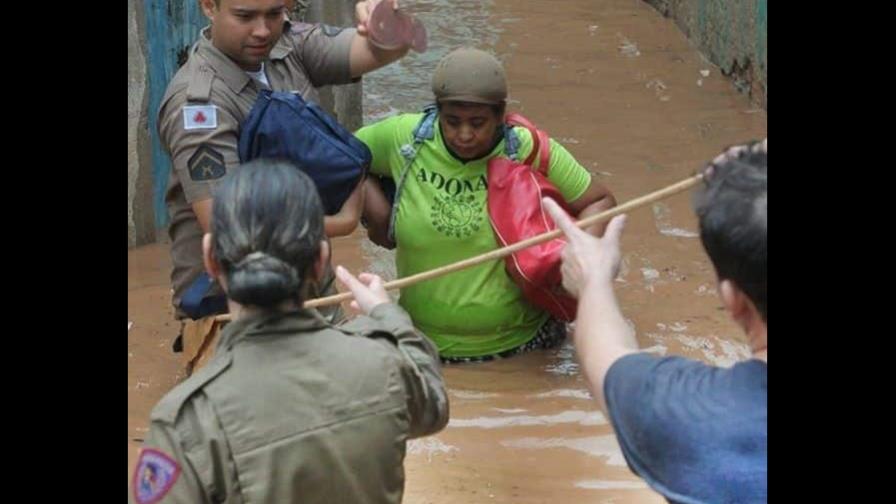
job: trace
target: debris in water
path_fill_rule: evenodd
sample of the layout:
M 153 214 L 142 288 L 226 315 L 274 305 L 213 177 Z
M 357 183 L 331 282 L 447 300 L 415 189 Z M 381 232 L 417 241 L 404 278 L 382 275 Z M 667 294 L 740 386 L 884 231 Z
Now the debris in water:
M 662 80 L 658 79 L 654 79 L 650 81 L 645 85 L 648 89 L 655 88 L 658 93 L 667 89 L 667 87 Z
M 660 275 L 658 271 L 652 268 L 641 268 L 642 274 L 646 281 L 650 281 L 658 279 Z
M 640 55 L 637 45 L 626 38 L 619 33 L 622 43 L 618 47 L 621 53 L 626 56 L 631 57 L 636 57 Z

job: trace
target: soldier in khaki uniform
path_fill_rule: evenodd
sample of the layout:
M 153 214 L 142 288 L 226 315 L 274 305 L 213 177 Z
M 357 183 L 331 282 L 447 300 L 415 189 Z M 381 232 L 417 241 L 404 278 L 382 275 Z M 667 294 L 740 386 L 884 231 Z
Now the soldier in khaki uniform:
M 336 274 L 355 295 L 354 306 L 367 313 L 342 326 L 332 326 L 317 311 L 301 309 L 302 283 L 322 274 L 330 251 L 323 233 L 323 210 L 312 180 L 287 163 L 258 160 L 247 164 L 226 180 L 216 192 L 212 234 L 204 236 L 203 252 L 208 271 L 224 286 L 235 320 L 223 329 L 216 351 L 209 363 L 167 394 L 152 411 L 150 431 L 139 458 L 129 493 L 130 503 L 152 503 L 400 503 L 404 486 L 403 462 L 407 440 L 440 431 L 448 421 L 448 402 L 435 346 L 412 326 L 408 313 L 390 301 L 378 276 L 362 274 L 359 280 L 340 267 Z M 257 208 L 260 202 L 272 211 L 265 213 Z
M 377 0 L 367 0 L 356 3 L 357 30 L 289 22 L 284 0 L 199 0 L 211 24 L 202 31 L 187 61 L 170 82 L 159 109 L 159 131 L 161 140 L 172 159 L 173 167 L 166 193 L 166 201 L 170 215 L 169 234 L 171 241 L 173 303 L 179 320 L 183 323 L 182 336 L 175 344 L 176 352 L 182 348 L 188 372 L 202 366 L 209 358 L 220 328 L 213 316 L 226 311 L 220 286 L 202 274 L 201 237 L 209 228 L 213 189 L 223 176 L 237 167 L 239 129 L 263 86 L 278 91 L 299 91 L 306 100 L 318 100 L 317 86 L 354 82 L 365 73 L 385 65 L 403 56 L 407 48 L 387 52 L 367 42 L 366 19 Z M 324 219 L 327 236 L 347 235 L 357 226 L 364 192 L 358 188 L 340 212 Z M 333 292 L 333 276 L 330 270 L 320 284 L 308 286 L 308 294 L 314 298 L 321 292 Z M 343 317 L 337 305 L 324 314 L 334 323 Z M 196 301 L 188 311 L 184 302 L 186 298 Z

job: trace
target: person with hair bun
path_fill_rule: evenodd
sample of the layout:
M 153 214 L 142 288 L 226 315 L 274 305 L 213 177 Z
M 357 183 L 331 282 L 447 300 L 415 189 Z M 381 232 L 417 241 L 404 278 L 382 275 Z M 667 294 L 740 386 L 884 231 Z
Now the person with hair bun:
M 436 433 L 448 423 L 448 401 L 435 346 L 414 328 L 406 312 L 391 301 L 379 276 L 363 273 L 356 277 L 340 266 L 336 276 L 356 296 L 352 306 L 363 313 L 345 325 L 332 326 L 316 310 L 301 308 L 307 293 L 323 274 L 331 252 L 324 233 L 322 204 L 311 178 L 285 162 L 256 160 L 229 175 L 215 191 L 210 232 L 202 238 L 205 269 L 224 289 L 233 319 L 223 330 L 211 361 L 165 395 L 152 411 L 150 430 L 140 454 L 129 494 L 130 503 L 182 503 L 401 502 L 404 485 L 403 461 L 408 439 Z

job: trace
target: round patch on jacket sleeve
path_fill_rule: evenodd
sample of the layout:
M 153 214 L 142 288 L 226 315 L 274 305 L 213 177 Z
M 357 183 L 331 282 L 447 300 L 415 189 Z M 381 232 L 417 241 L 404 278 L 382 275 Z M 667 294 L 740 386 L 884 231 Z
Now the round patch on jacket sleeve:
M 152 504 L 158 502 L 170 491 L 181 471 L 180 467 L 176 461 L 161 451 L 149 448 L 141 450 L 133 480 L 133 489 L 135 501 L 140 504 Z

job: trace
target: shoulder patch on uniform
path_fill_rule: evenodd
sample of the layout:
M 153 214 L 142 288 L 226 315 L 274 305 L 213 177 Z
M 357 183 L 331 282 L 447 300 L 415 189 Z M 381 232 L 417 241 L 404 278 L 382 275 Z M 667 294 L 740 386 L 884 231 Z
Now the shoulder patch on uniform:
M 213 129 L 217 128 L 217 108 L 213 105 L 187 105 L 183 107 L 184 130 L 209 129 Z
M 190 178 L 194 181 L 201 181 L 217 179 L 225 175 L 225 165 L 223 156 L 220 152 L 206 144 L 201 144 L 187 162 L 189 170 Z
M 344 28 L 325 24 L 321 24 L 321 30 L 326 36 L 331 37 L 335 37 L 344 30 Z
M 138 504 L 152 504 L 158 502 L 170 491 L 181 471 L 179 464 L 172 458 L 163 452 L 148 447 L 141 450 L 133 480 L 133 492 L 135 500 Z

